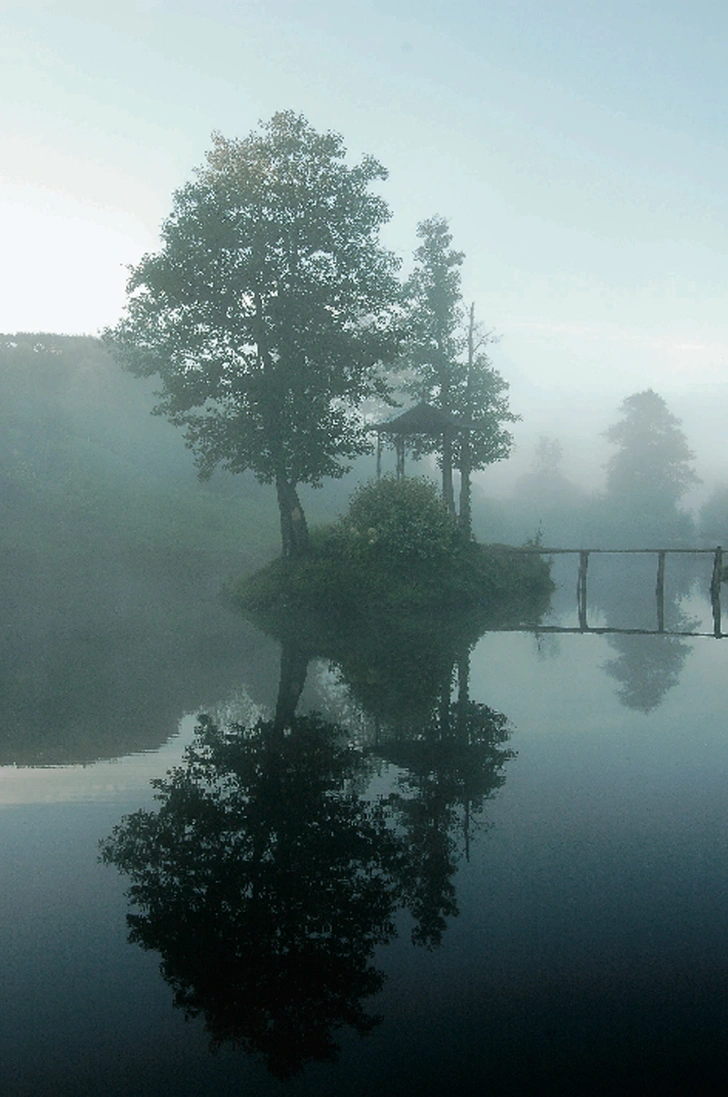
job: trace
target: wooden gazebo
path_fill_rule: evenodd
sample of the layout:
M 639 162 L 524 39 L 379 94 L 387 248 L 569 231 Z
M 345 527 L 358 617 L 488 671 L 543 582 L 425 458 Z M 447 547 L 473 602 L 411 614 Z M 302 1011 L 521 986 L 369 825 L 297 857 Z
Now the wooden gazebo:
M 443 447 L 447 440 L 452 440 L 456 434 L 464 430 L 473 430 L 473 425 L 461 421 L 451 414 L 426 403 L 421 402 L 393 419 L 373 427 L 377 434 L 377 477 L 381 477 L 381 459 L 384 436 L 390 436 L 396 452 L 396 472 L 398 479 L 404 475 L 406 440 L 408 436 L 421 435 L 432 437 L 443 437 Z

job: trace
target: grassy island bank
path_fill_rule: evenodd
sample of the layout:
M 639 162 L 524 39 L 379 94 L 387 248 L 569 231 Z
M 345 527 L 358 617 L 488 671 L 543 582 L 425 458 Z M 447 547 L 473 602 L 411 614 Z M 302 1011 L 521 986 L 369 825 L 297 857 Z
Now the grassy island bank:
M 233 585 L 228 594 L 239 609 L 269 628 L 287 619 L 325 620 L 331 625 L 339 622 L 369 624 L 397 619 L 425 620 L 445 626 L 447 620 L 466 616 L 492 627 L 499 623 L 535 623 L 547 608 L 552 588 L 549 562 L 536 555 L 517 555 L 502 551 L 504 547 L 478 544 L 464 536 L 442 503 L 434 485 L 425 480 L 385 478 L 356 490 L 347 514 L 334 525 L 312 531 L 309 552 L 298 557 L 280 559 Z

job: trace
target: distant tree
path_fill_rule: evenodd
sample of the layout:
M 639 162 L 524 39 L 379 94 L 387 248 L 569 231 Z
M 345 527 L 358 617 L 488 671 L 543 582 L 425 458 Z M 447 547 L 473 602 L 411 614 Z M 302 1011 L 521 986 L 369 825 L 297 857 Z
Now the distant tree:
M 393 314 L 399 291 L 395 259 L 378 241 L 379 228 L 390 218 L 387 205 L 369 186 L 387 175 L 385 169 L 370 156 L 354 167 L 346 166 L 344 145 L 338 133 L 317 133 L 301 115 L 283 111 L 242 140 L 213 135 L 213 146 L 195 179 L 175 193 L 172 213 L 163 225 L 161 251 L 144 257 L 130 274 L 126 315 L 105 337 L 124 366 L 138 376 L 160 376 L 158 412 L 183 428 L 204 477 L 219 464 L 233 472 L 251 470 L 260 482 L 276 484 L 284 555 L 301 553 L 307 546 L 309 534 L 296 487 L 343 475 L 349 461 L 369 447 L 355 408 L 364 397 L 387 391 L 379 366 L 396 354 Z
M 549 544 L 555 543 L 553 537 L 564 543 L 582 538 L 579 530 L 587 498 L 585 492 L 565 476 L 562 470 L 563 448 L 558 438 L 541 436 L 536 444 L 530 472 L 518 478 L 515 485 L 516 502 L 529 514 L 532 526 L 537 519 L 542 523 Z
M 535 448 L 533 467 L 536 476 L 555 477 L 562 475 L 561 468 L 563 457 L 563 447 L 558 439 L 541 435 Z
M 446 218 L 436 216 L 419 223 L 418 234 L 423 243 L 414 252 L 415 267 L 405 287 L 409 304 L 409 337 L 404 356 L 408 371 L 405 387 L 410 394 L 474 425 L 473 431 L 431 439 L 417 439 L 417 453 L 438 453 L 442 469 L 443 497 L 449 510 L 455 514 L 453 467 L 461 472 L 460 523 L 470 529 L 470 473 L 507 456 L 512 446 L 512 437 L 502 426 L 519 418 L 509 411 L 507 396 L 508 385 L 493 367 L 484 350 L 486 345 L 495 341 L 492 333 L 481 331 L 476 324 L 474 304 L 466 317 L 462 302 L 460 269 L 464 255 L 451 247 L 452 238 Z
M 603 664 L 603 669 L 620 684 L 616 694 L 623 705 L 636 711 L 648 713 L 659 707 L 668 691 L 679 683 L 685 660 L 693 650 L 688 643 L 676 636 L 613 635 L 606 638 L 609 644 L 617 652 L 617 656 Z
M 634 631 L 616 632 L 606 637 L 606 642 L 616 655 L 602 664 L 602 668 L 618 683 L 617 696 L 621 704 L 636 711 L 650 712 L 659 706 L 667 692 L 679 683 L 684 663 L 693 648 L 677 633 L 694 631 L 698 626 L 698 619 L 687 616 L 683 601 L 691 591 L 695 577 L 694 558 L 687 556 L 669 556 L 660 611 L 655 596 L 655 560 L 653 556 L 623 557 L 604 557 L 592 576 L 589 589 L 590 612 L 596 612 L 608 628 Z M 665 633 L 654 635 L 656 628 L 665 628 Z M 653 634 L 640 636 L 641 629 Z
M 622 419 L 607 429 L 605 438 L 619 447 L 607 464 L 607 493 L 625 508 L 638 515 L 660 517 L 677 513 L 677 504 L 688 489 L 700 481 L 689 463 L 695 458 L 680 427 L 680 420 L 670 413 L 663 398 L 649 389 L 626 398 L 621 406 Z
M 577 492 L 576 487 L 567 480 L 562 471 L 563 447 L 557 438 L 541 436 L 536 444 L 530 472 L 520 476 L 515 485 L 515 493 L 518 499 L 538 504 L 541 508 L 550 506 L 562 497 L 566 498 Z
M 728 484 L 721 484 L 716 487 L 700 509 L 700 533 L 710 544 L 728 544 Z

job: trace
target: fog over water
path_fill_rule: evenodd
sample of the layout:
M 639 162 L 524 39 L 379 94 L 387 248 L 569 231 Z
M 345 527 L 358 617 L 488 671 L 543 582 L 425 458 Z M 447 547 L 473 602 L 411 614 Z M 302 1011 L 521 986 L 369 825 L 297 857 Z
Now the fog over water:
M 252 1094 L 370 1093 L 441 1092 L 585 1091 L 620 1095 L 668 1085 L 709 1086 L 725 1071 L 725 673 L 709 595 L 713 558 L 667 553 L 662 601 L 656 601 L 656 557 L 591 556 L 583 632 L 575 594 L 579 555 L 555 558 L 556 589 L 524 631 L 523 606 L 510 624 L 507 609 L 477 638 L 468 625 L 411 629 L 406 618 L 320 637 L 307 654 L 289 650 L 220 603 L 222 584 L 278 554 L 274 493 L 247 477 L 218 476 L 201 485 L 175 428 L 149 414 L 150 388 L 120 371 L 96 340 L 17 335 L 3 341 L 0 359 L 2 473 L 0 688 L 0 816 L 4 837 L 0 914 L 5 992 L 0 1003 L 0 1074 L 6 1094 L 216 1095 L 241 1088 Z M 649 485 L 657 509 L 613 521 L 615 501 L 579 492 L 559 470 L 560 448 L 544 445 L 534 470 L 502 500 L 475 493 L 473 519 L 478 536 L 520 542 L 547 516 L 574 547 L 582 537 L 697 539 L 700 533 L 672 507 L 674 480 Z M 303 496 L 310 520 L 329 520 L 345 509 L 356 478 L 374 474 L 371 456 L 347 479 Z M 302 722 L 278 739 L 270 720 L 283 703 L 296 705 Z M 203 713 L 231 737 L 206 741 L 185 757 Z M 636 402 L 666 423 L 658 394 Z
M 4 1097 L 219 1097 L 340 1097 L 718 1094 L 728 1071 L 727 585 L 728 232 L 725 70 L 728 6 L 708 0 L 386 2 L 167 0 L 4 0 L 0 13 L 0 612 L 0 1091 Z M 437 431 L 359 451 L 341 409 L 350 395 L 371 428 L 424 400 L 461 420 Z M 298 167 L 329 133 L 325 169 L 301 208 L 314 245 L 298 251 Z M 264 140 L 265 218 L 240 138 Z M 301 589 L 263 568 L 304 545 Z M 270 287 L 259 290 L 269 222 L 293 235 L 272 240 Z M 370 363 L 385 363 L 397 407 L 371 385 Z M 140 272 L 134 304 L 123 321 L 130 268 Z M 339 480 L 329 475 L 342 453 L 352 469 Z M 325 591 L 314 606 L 300 589 Z
M 253 1094 L 338 1092 L 425 1093 L 529 1090 L 640 1094 L 646 1087 L 711 1087 L 725 1071 L 725 1008 L 724 661 L 718 640 L 632 635 L 630 683 L 614 674 L 615 636 L 486 632 L 471 652 L 467 685 L 479 734 L 465 751 L 438 726 L 397 731 L 360 709 L 345 670 L 313 660 L 299 708 L 301 720 L 278 745 L 250 723 L 275 710 L 278 653 L 262 638 L 238 658 L 237 682 L 208 707 L 215 720 L 248 722 L 249 730 L 209 748 L 218 771 L 201 770 L 182 755 L 198 720 L 188 717 L 162 749 L 80 767 L 0 769 L 4 847 L 0 930 L 5 966 L 0 1045 L 4 1092 L 73 1095 L 102 1087 L 112 1095 L 213 1095 L 241 1088 Z M 160 810 L 148 781 L 177 765 L 178 800 L 171 800 L 147 866 L 144 827 Z M 142 824 L 124 861 L 132 880 L 97 862 L 98 841 Z M 348 970 L 364 1015 L 380 1018 L 370 1031 L 340 996 L 339 970 Z M 546 621 L 574 622 L 573 584 L 568 580 Z M 704 586 L 699 582 L 684 611 L 706 617 Z M 304 944 L 317 958 L 313 981 L 295 957 Z M 185 805 L 195 789 L 212 798 L 191 817 Z M 304 995 L 305 1005 L 292 1028 L 285 1004 Z M 255 869 L 255 842 L 269 842 L 262 876 Z M 256 886 L 266 895 L 262 921 L 250 899 Z M 364 684 L 383 667 L 354 665 Z M 214 612 L 207 626 L 228 631 L 230 623 Z M 313 708 L 335 723 L 305 723 Z M 402 720 L 408 684 L 403 679 L 397 704 Z M 131 881 L 142 886 L 134 902 L 123 894 Z M 156 886 L 155 873 L 172 869 L 165 887 Z M 652 604 L 641 623 L 653 628 Z M 332 1040 L 337 1062 L 325 1061 Z

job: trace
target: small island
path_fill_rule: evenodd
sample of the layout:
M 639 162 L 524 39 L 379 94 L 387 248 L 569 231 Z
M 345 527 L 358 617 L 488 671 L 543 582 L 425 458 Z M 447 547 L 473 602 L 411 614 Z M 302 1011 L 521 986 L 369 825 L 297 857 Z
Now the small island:
M 236 582 L 227 590 L 230 601 L 273 634 L 280 634 L 285 621 L 300 636 L 312 629 L 380 630 L 397 628 L 407 619 L 415 628 L 447 632 L 451 623 L 467 621 L 477 636 L 483 628 L 500 623 L 535 623 L 545 611 L 553 588 L 549 562 L 538 555 L 508 551 L 508 546 L 478 544 L 456 523 L 433 483 L 424 477 L 386 477 L 357 487 L 346 514 L 332 525 L 311 531 L 309 550 L 303 555 L 280 558 L 259 571 Z

